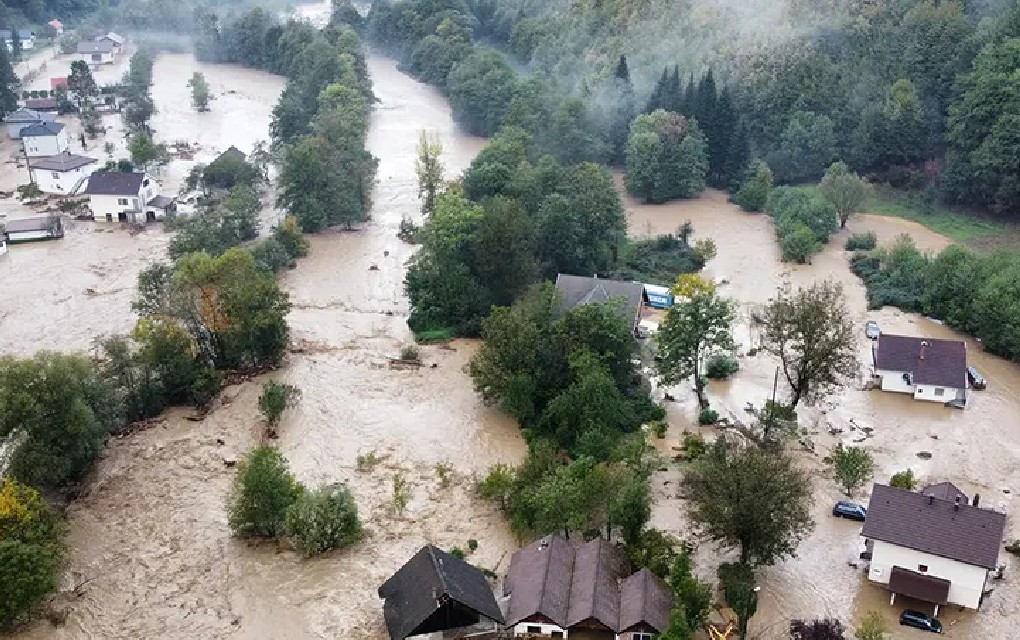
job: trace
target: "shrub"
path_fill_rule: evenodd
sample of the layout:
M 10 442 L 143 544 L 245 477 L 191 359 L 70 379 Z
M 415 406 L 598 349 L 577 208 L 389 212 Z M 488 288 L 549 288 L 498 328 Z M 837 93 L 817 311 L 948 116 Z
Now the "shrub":
M 707 450 L 708 446 L 703 437 L 699 434 L 689 434 L 685 434 L 681 446 L 681 451 L 685 460 L 692 461 L 696 460 L 703 456 Z
M 874 469 L 874 461 L 869 451 L 859 447 L 844 447 L 840 443 L 832 453 L 832 471 L 834 479 L 844 490 L 847 496 L 852 497 L 854 491 L 862 486 L 871 479 Z
M 869 251 L 874 249 L 877 245 L 877 237 L 874 232 L 870 232 L 854 234 L 847 238 L 844 248 L 848 251 L 857 251 L 862 250 Z
M 749 587 L 753 589 L 755 581 L 755 574 L 753 568 L 747 564 L 735 563 L 722 563 L 717 570 L 720 587 L 728 604 L 732 607 L 737 604 L 743 594 Z
M 356 470 L 360 472 L 365 472 L 370 471 L 383 459 L 377 455 L 375 451 L 371 451 L 365 454 L 359 454 L 356 458 Z
M 736 373 L 739 369 L 739 364 L 737 360 L 729 355 L 718 354 L 711 357 L 706 364 L 706 375 L 709 379 L 724 380 Z
M 910 468 L 905 471 L 898 472 L 893 475 L 890 481 L 890 486 L 912 491 L 917 487 L 917 479 Z
M 268 425 L 270 433 L 275 433 L 285 410 L 295 405 L 301 394 L 299 389 L 291 385 L 270 381 L 264 385 L 263 390 L 258 400 L 258 406 Z
M 734 197 L 734 202 L 745 211 L 752 212 L 761 212 L 765 207 L 773 186 L 773 174 L 765 162 L 759 160 L 752 163 L 748 170 L 747 177 Z
M 1015 540 L 1005 546 L 1005 550 L 1009 553 L 1016 556 L 1020 557 L 1020 540 Z
M 303 235 L 301 229 L 294 216 L 287 216 L 284 220 L 273 232 L 272 237 L 283 246 L 292 259 L 307 255 L 309 247 L 309 242 Z
M 450 549 L 449 554 L 453 556 L 462 560 L 466 559 L 467 554 L 464 550 L 456 546 Z
M 709 408 L 707 408 L 700 411 L 698 418 L 699 425 L 708 425 L 715 424 L 719 418 L 718 412 Z
M 303 494 L 303 487 L 289 471 L 286 459 L 274 448 L 262 446 L 255 449 L 244 459 L 238 463 L 238 468 L 228 500 L 228 523 L 234 536 L 276 537 L 285 533 L 287 509 Z
M 435 468 L 437 476 L 439 479 L 441 488 L 446 488 L 450 485 L 452 469 L 450 465 L 443 463 L 438 463 Z
M 655 437 L 660 439 L 665 438 L 668 428 L 668 423 L 664 420 L 657 420 L 651 423 L 651 430 Z
M 780 235 L 782 261 L 793 262 L 800 264 L 810 264 L 811 257 L 822 250 L 821 243 L 809 227 L 801 222 L 797 221 L 788 226 L 777 227 L 777 231 Z
M 410 488 L 402 474 L 398 473 L 393 476 L 393 487 L 392 501 L 394 512 L 399 515 L 403 514 L 411 498 L 411 492 Z
M 286 511 L 286 532 L 292 539 L 297 550 L 305 556 L 309 556 L 350 545 L 359 540 L 362 534 L 362 527 L 353 495 L 347 487 L 341 484 L 332 484 L 313 491 L 303 493 Z
M 409 344 L 402 347 L 400 353 L 400 359 L 405 361 L 414 362 L 420 362 L 421 358 L 420 349 L 415 344 Z
M 479 545 L 477 540 L 472 538 L 467 541 L 468 550 L 473 553 L 477 550 Z
M 506 509 L 508 505 L 510 496 L 516 486 L 516 472 L 514 468 L 504 463 L 497 463 L 491 467 L 487 475 L 478 485 L 477 490 L 481 498 L 494 501 L 500 504 L 501 508 Z

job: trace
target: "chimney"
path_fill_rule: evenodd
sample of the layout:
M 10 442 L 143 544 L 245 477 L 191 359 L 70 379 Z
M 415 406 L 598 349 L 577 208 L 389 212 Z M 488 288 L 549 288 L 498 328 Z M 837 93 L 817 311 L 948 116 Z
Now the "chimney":
M 929 345 L 927 341 L 922 341 L 920 350 L 919 355 L 919 360 L 924 360 L 925 358 L 925 347 Z
M 954 505 L 954 510 L 957 511 L 959 510 L 960 502 L 961 502 L 961 498 L 958 494 L 955 498 Z
M 976 507 L 979 505 L 980 495 L 980 494 L 975 493 L 975 494 L 972 500 L 971 505 Z

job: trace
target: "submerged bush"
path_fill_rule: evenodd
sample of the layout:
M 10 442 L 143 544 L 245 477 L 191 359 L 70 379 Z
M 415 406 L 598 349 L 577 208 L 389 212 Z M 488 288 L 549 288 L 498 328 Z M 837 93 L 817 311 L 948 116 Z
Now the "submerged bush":
M 699 424 L 706 425 L 715 424 L 719 418 L 718 412 L 712 409 L 704 409 L 700 411 L 698 418 Z
M 865 233 L 860 233 L 854 234 L 847 238 L 844 249 L 848 251 L 858 251 L 860 250 L 869 251 L 873 249 L 877 246 L 877 235 L 870 231 Z
M 290 472 L 286 460 L 280 452 L 271 447 L 260 446 L 237 464 L 238 469 L 228 501 L 228 523 L 234 536 L 276 537 L 284 534 L 288 508 L 302 495 L 303 487 Z
M 353 495 L 347 487 L 341 484 L 332 484 L 313 491 L 304 493 L 286 510 L 286 529 L 297 550 L 306 556 L 310 556 L 330 550 L 345 547 L 358 541 L 362 535 L 362 529 Z
M 739 369 L 739 364 L 736 359 L 728 355 L 718 354 L 710 358 L 706 365 L 706 375 L 709 379 L 724 380 L 736 373 Z

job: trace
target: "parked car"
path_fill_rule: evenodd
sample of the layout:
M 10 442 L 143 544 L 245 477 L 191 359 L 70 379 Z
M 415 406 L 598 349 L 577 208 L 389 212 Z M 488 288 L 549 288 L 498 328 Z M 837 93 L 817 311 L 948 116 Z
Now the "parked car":
M 972 388 L 978 390 L 982 390 L 986 389 L 986 382 L 974 366 L 967 366 L 967 376 Z
M 937 619 L 917 611 L 909 610 L 904 610 L 901 614 L 899 622 L 902 625 L 936 633 L 942 633 L 943 629 L 941 622 Z
M 881 332 L 878 323 L 874 321 L 869 321 L 866 323 L 865 332 L 867 337 L 872 340 L 877 340 L 879 337 Z
M 867 514 L 867 510 L 863 505 L 848 501 L 839 501 L 834 506 L 832 512 L 834 517 L 841 517 L 859 521 L 865 521 Z

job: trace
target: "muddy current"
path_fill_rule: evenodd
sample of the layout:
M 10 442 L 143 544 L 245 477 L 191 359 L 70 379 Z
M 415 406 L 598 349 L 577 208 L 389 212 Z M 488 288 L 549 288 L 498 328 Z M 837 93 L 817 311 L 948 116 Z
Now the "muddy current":
M 477 345 L 466 341 L 422 349 L 426 366 L 412 370 L 390 369 L 389 361 L 410 339 L 402 277 L 413 248 L 395 237 L 401 218 L 419 216 L 414 161 L 418 130 L 427 129 L 441 137 L 448 177 L 460 173 L 485 143 L 458 130 L 440 93 L 405 76 L 387 59 L 370 57 L 369 66 L 377 97 L 367 144 L 380 161 L 371 220 L 355 231 L 312 236 L 310 255 L 281 280 L 292 299 L 292 346 L 286 367 L 272 376 L 300 387 L 303 399 L 285 417 L 277 444 L 304 483 L 347 482 L 357 499 L 369 537 L 353 548 L 305 561 L 273 545 L 250 545 L 230 539 L 223 504 L 234 472 L 226 465 L 250 450 L 257 440 L 259 380 L 228 388 L 204 420 L 184 408 L 168 412 L 149 430 L 112 442 L 97 468 L 89 492 L 69 508 L 71 553 L 64 602 L 70 612 L 63 627 L 40 622 L 18 635 L 25 638 L 386 638 L 376 587 L 424 543 L 463 548 L 471 537 L 480 543 L 470 561 L 503 574 L 516 544 L 499 512 L 472 496 L 471 479 L 494 462 L 519 460 L 526 450 L 515 424 L 480 403 L 463 368 Z M 862 443 L 876 454 L 878 481 L 909 467 L 925 481 L 952 480 L 990 505 L 1010 509 L 1020 451 L 1020 373 L 1015 366 L 983 353 L 970 341 L 970 358 L 990 382 L 964 412 L 853 387 L 821 409 L 801 412 L 815 449 L 797 454 L 815 474 L 817 527 L 792 560 L 763 571 L 761 601 L 751 628 L 775 638 L 790 617 L 836 616 L 848 622 L 879 608 L 894 625 L 893 639 L 912 637 L 897 627 L 884 591 L 866 584 L 861 569 L 850 566 L 859 551 L 859 525 L 830 517 L 829 510 L 840 495 L 820 460 L 837 442 Z M 63 241 L 14 246 L 0 261 L 0 353 L 27 355 L 41 348 L 86 350 L 99 334 L 128 331 L 135 320 L 129 306 L 138 269 L 164 255 L 168 236 L 155 226 L 139 234 L 84 222 L 71 224 Z M 948 338 L 953 332 L 920 317 L 888 309 L 868 313 L 861 284 L 849 273 L 842 245 L 846 233 L 871 229 L 884 241 L 909 232 L 923 249 L 940 250 L 948 241 L 912 223 L 872 216 L 858 216 L 809 267 L 782 265 L 768 218 L 739 212 L 713 191 L 696 201 L 651 207 L 627 200 L 630 232 L 637 236 L 671 231 L 689 218 L 697 235 L 715 240 L 719 255 L 705 269 L 740 305 L 742 318 L 736 334 L 743 354 L 759 341 L 746 318 L 786 279 L 796 286 L 829 276 L 843 282 L 861 331 L 861 362 L 871 362 L 862 322 L 874 318 L 887 331 Z M 185 139 L 202 144 L 192 160 L 177 160 L 157 176 L 167 192 L 175 191 L 192 162 L 207 162 L 232 143 L 247 152 L 255 140 L 267 138 L 270 113 L 284 82 L 278 77 L 237 67 L 198 64 L 188 55 L 162 55 L 155 62 L 153 95 L 159 112 L 152 122 L 160 141 Z M 1020 593 L 1014 558 L 1003 553 L 999 561 L 1010 565 L 979 614 L 942 611 L 949 638 L 1002 637 L 995 629 L 1020 622 Z M 729 383 L 711 383 L 708 394 L 721 413 L 746 420 L 745 404 L 759 405 L 771 394 L 775 362 L 759 355 L 740 358 L 742 369 Z M 690 538 L 677 488 L 678 471 L 656 474 L 653 524 Z M 685 430 L 696 430 L 696 403 L 689 388 L 670 388 L 669 433 L 655 444 L 668 456 Z M 195 69 L 204 72 L 216 96 L 211 113 L 193 113 L 185 84 Z M 395 475 L 409 482 L 413 495 L 403 516 L 391 509 Z M 726 554 L 703 542 L 695 555 L 706 579 Z M 24 169 L 7 162 L 0 171 L 4 191 L 21 182 Z M 108 139 L 123 154 L 123 137 L 111 117 Z M 15 148 L 5 140 L 0 152 L 7 161 Z M 104 155 L 102 138 L 89 151 Z M 1020 535 L 1010 519 L 1008 538 Z

